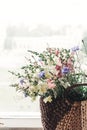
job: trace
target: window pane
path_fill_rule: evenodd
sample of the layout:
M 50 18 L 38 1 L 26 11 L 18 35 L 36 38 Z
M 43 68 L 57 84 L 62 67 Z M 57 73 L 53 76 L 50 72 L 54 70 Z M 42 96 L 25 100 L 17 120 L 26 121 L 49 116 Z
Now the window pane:
M 26 31 L 28 30 L 28 26 L 27 29 L 23 26 L 20 27 L 12 26 L 6 28 L 6 35 L 2 42 L 0 54 L 0 62 L 1 60 L 0 67 L 0 107 L 0 111 L 32 111 L 39 111 L 39 100 L 36 100 L 38 101 L 32 103 L 30 99 L 28 98 L 24 98 L 22 94 L 16 92 L 15 88 L 10 87 L 10 84 L 16 80 L 12 78 L 14 77 L 7 71 L 18 71 L 21 66 L 25 64 L 27 64 L 25 56 L 26 57 L 30 56 L 29 55 L 27 51 L 28 50 L 33 50 L 41 52 L 42 51 L 47 47 L 47 45 L 48 43 L 50 47 L 62 47 L 69 48 L 76 44 L 80 43 L 79 40 L 80 40 L 78 37 L 76 38 L 72 35 L 73 31 L 72 27 L 68 26 L 64 26 L 59 29 L 61 30 L 58 30 L 58 35 L 56 30 L 51 30 L 51 26 L 49 29 L 47 26 L 40 26 L 42 25 L 38 26 L 30 32 Z M 78 26 L 75 30 L 79 30 Z M 22 31 L 23 29 L 23 33 Z M 36 106 L 38 107 L 35 107 Z
M 0 111 L 25 111 L 30 111 L 28 112 L 35 111 L 39 111 L 39 99 L 37 99 L 37 101 L 32 103 L 29 98 L 24 98 L 22 94 L 18 94 L 15 89 L 15 88 L 10 87 L 10 84 L 14 81 L 15 81 L 12 76 L 8 71 L 9 70 L 17 71 L 22 65 L 26 64 L 26 60 L 25 57 L 29 55 L 28 54 L 27 49 L 38 51 L 43 51 L 47 46 L 48 43 L 50 47 L 64 47 L 69 48 L 76 44 L 81 44 L 82 35 L 85 28 L 85 24 L 83 23 L 87 23 L 85 19 L 85 15 L 86 3 L 84 2 L 76 2 L 72 0 L 69 2 L 68 0 L 64 2 L 64 1 L 61 0 L 59 3 L 58 0 L 52 1 L 48 0 L 44 1 L 38 0 L 2 0 L 4 1 L 0 1 Z M 80 20 L 81 24 L 79 26 L 78 24 Z

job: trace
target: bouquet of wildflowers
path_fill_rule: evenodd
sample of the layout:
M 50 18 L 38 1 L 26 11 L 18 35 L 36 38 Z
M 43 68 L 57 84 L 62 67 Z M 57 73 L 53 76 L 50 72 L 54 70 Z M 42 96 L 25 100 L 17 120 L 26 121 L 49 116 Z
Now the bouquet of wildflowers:
M 43 97 L 43 100 L 45 103 L 50 102 L 55 98 L 59 97 L 63 98 L 64 94 L 67 89 L 68 88 L 74 85 L 80 83 L 78 84 L 85 83 L 86 81 L 86 74 L 82 71 L 79 57 L 80 51 L 78 46 L 75 47 L 71 49 L 66 49 L 52 48 L 48 47 L 46 50 L 41 53 L 36 52 L 34 51 L 28 50 L 30 58 L 27 58 L 28 63 L 29 64 L 21 67 L 22 71 L 23 72 L 19 73 L 10 72 L 14 75 L 18 77 L 18 82 L 11 85 L 17 88 L 15 89 L 22 91 L 26 97 L 27 96 L 28 96 L 32 98 L 32 100 L 35 100 L 37 96 L 39 96 Z M 86 100 L 87 98 L 87 88 L 83 86 L 79 88 L 77 88 L 73 91 L 72 91 L 71 95 L 74 93 L 72 92 L 76 92 L 83 95 Z

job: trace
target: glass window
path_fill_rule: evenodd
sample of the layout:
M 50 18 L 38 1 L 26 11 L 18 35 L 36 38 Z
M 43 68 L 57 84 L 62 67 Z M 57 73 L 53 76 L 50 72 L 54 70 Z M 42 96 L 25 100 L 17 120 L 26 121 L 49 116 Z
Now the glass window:
M 84 24 L 85 18 L 84 16 L 80 17 L 79 17 L 78 13 L 84 13 L 83 7 L 81 2 L 76 2 L 72 0 L 72 2 L 66 1 L 65 3 L 64 1 L 58 2 L 57 0 L 53 1 L 49 1 L 33 0 L 32 1 L 28 0 L 4 0 L 1 2 L 0 0 L 0 112 L 13 112 L 17 111 L 30 112 L 39 112 L 39 99 L 35 102 L 31 102 L 30 98 L 29 97 L 25 98 L 24 97 L 20 92 L 20 94 L 16 92 L 15 88 L 9 86 L 14 80 L 12 76 L 8 71 L 11 70 L 16 71 L 14 70 L 19 70 L 20 67 L 24 64 L 26 64 L 26 58 L 28 54 L 27 50 L 43 51 L 47 46 L 48 43 L 50 47 L 62 47 L 69 48 L 76 44 L 81 44 L 82 35 L 85 27 Z M 80 22 L 81 20 L 81 24 L 77 24 Z M 78 6 L 78 11 L 77 9 Z

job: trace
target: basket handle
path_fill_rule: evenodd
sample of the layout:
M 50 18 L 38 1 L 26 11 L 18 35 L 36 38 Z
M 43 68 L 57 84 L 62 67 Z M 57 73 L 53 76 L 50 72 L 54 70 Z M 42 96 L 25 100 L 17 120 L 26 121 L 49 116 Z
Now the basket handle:
M 82 86 L 86 86 L 87 88 L 87 83 L 77 83 L 79 84 L 75 84 L 70 87 L 67 88 L 66 91 L 69 91 L 73 89 L 74 88 Z

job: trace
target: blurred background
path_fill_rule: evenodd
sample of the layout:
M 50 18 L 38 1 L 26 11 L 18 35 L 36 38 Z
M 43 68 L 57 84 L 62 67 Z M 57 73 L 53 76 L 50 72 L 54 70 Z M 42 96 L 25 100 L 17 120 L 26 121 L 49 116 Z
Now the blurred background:
M 86 15 L 87 9 L 86 5 L 86 0 L 33 0 L 4 0 L 0 0 L 0 112 L 39 112 L 39 102 L 38 98 L 37 101 L 32 103 L 30 99 L 28 97 L 26 98 L 21 94 L 17 93 L 14 88 L 10 87 L 10 85 L 14 80 L 11 74 L 7 71 L 11 70 L 16 71 L 24 64 L 26 64 L 25 56 L 29 57 L 28 56 L 28 54 L 27 50 L 43 51 L 47 46 L 48 43 L 50 47 L 61 47 L 70 48 L 76 45 L 78 45 L 85 51 L 82 44 L 82 40 L 84 40 L 85 47 L 87 48 L 87 19 Z

